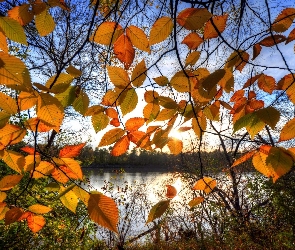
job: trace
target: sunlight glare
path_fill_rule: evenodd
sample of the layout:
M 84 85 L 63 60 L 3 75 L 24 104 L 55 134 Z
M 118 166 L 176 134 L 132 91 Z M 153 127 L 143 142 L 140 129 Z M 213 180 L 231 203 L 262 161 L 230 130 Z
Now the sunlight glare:
M 182 181 L 181 181 L 180 177 L 176 178 L 178 179 L 171 185 L 175 187 L 177 191 L 177 196 L 181 190 L 182 185 Z

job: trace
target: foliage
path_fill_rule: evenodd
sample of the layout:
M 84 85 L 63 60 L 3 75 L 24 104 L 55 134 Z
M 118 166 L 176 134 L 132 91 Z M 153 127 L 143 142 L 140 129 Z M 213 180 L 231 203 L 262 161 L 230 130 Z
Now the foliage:
M 1 200 L 0 215 L 6 226 L 16 228 L 25 221 L 33 234 L 50 227 L 50 216 L 57 212 L 56 202 L 62 203 L 68 213 L 79 213 L 79 206 L 83 203 L 91 219 L 98 224 L 118 234 L 119 212 L 115 201 L 104 194 L 85 188 L 83 171 L 77 158 L 87 140 L 77 140 L 78 133 L 73 132 L 73 144 L 64 139 L 64 146 L 56 152 L 50 148 L 61 138 L 64 130 L 70 135 L 71 130 L 68 124 L 82 118 L 91 122 L 94 133 L 103 132 L 98 147 L 112 146 L 111 156 L 120 156 L 127 152 L 131 146 L 146 150 L 169 150 L 170 154 L 178 155 L 189 147 L 195 159 L 198 178 L 192 186 L 194 190 L 200 190 L 200 196 L 186 203 L 192 208 L 200 205 L 205 206 L 215 194 L 222 202 L 231 223 L 246 227 L 250 220 L 239 191 L 240 182 L 238 166 L 251 158 L 254 168 L 275 183 L 293 170 L 295 156 L 293 146 L 295 117 L 286 115 L 285 108 L 295 104 L 294 87 L 294 70 L 287 55 L 290 49 L 288 45 L 295 39 L 293 25 L 295 10 L 292 6 L 286 7 L 278 6 L 277 12 L 271 13 L 272 6 L 266 1 L 258 6 L 242 1 L 240 6 L 230 1 L 219 2 L 213 1 L 173 1 L 169 3 L 164 1 L 83 1 L 79 2 L 58 0 L 18 2 L 6 0 L 1 2 L 0 31 L 0 109 L 0 158 L 11 169 L 4 173 L 0 181 Z M 208 175 L 209 171 L 202 152 L 212 148 L 210 136 L 218 139 L 226 162 L 225 170 L 231 178 L 231 195 L 218 186 L 218 181 Z M 171 186 L 167 197 L 153 206 L 147 219 L 147 223 L 153 222 L 169 212 L 176 195 Z M 281 57 L 272 64 L 262 56 L 271 50 Z M 173 137 L 177 130 L 191 140 L 188 146 L 184 140 Z M 52 198 L 41 186 L 47 183 L 54 193 Z M 21 142 L 29 143 L 18 151 L 11 147 Z M 288 105 L 281 107 L 280 102 L 284 97 Z M 32 199 L 28 204 L 24 199 L 28 193 Z M 165 69 L 166 59 L 170 60 L 169 69 Z M 257 23 L 255 27 L 249 29 L 250 24 Z M 142 109 L 142 115 L 137 113 L 136 109 Z M 239 158 L 239 152 L 246 152 Z M 237 6 L 240 12 L 237 19 Z

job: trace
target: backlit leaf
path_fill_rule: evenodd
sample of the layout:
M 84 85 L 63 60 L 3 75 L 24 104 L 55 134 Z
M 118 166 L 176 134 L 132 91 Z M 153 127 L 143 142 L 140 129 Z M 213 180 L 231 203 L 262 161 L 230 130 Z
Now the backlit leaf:
M 201 197 L 197 197 L 190 201 L 188 204 L 190 207 L 191 208 L 192 208 L 198 205 L 204 201 L 204 197 L 200 196 Z
M 8 48 L 6 36 L 0 31 L 0 48 L 3 52 L 8 53 Z
M 285 41 L 286 39 L 286 37 L 282 35 L 272 35 L 274 36 L 270 36 L 265 38 L 261 41 L 260 40 L 259 44 L 266 47 L 270 47 L 276 44 L 278 44 Z
M 66 68 L 67 73 L 74 77 L 75 78 L 80 77 L 82 74 L 82 72 L 78 69 L 71 65 L 68 65 L 70 66 Z
M 194 184 L 192 189 L 195 190 L 202 190 L 207 194 L 213 191 L 213 190 L 216 186 L 216 180 L 210 177 L 203 177 L 203 178 L 199 180 Z
M 49 13 L 47 9 L 44 10 L 44 11 L 39 14 L 35 16 L 35 24 L 38 31 L 40 35 L 41 36 L 45 36 L 49 34 L 53 31 L 55 27 L 55 23 L 52 17 Z
M 35 204 L 30 206 L 29 205 L 28 210 L 34 213 L 41 214 L 45 214 L 51 211 L 52 209 L 52 208 L 39 204 Z
M 127 87 L 130 82 L 130 80 L 127 71 L 121 68 L 113 66 L 107 66 L 108 75 L 112 83 L 117 87 L 123 89 Z
M 11 115 L 11 114 L 8 113 L 4 111 L 0 111 L 0 129 L 6 126 L 7 122 L 8 122 Z
M 144 60 L 143 60 L 138 64 L 136 65 L 132 72 L 131 78 L 132 84 L 135 87 L 141 87 L 144 82 L 146 78 L 146 72 L 147 70 L 146 65 Z
M 273 90 L 277 89 L 276 88 L 276 84 L 275 80 L 272 76 L 268 76 L 264 74 L 261 74 L 258 80 L 258 85 L 260 89 L 270 94 L 272 94 Z
M 273 31 L 278 32 L 285 32 L 292 24 L 295 17 L 295 9 L 293 8 L 286 8 L 280 13 L 274 21 L 271 27 Z
M 202 83 L 202 88 L 208 93 L 210 93 L 212 90 L 225 75 L 226 71 L 224 69 L 221 69 L 217 70 L 204 79 L 204 81 Z
M 256 112 L 257 116 L 265 123 L 271 127 L 273 129 L 274 129 L 280 118 L 280 112 L 276 109 L 272 107 L 268 107 L 266 108 L 261 109 L 257 111 Z
M 116 41 L 114 44 L 114 52 L 116 56 L 124 65 L 125 69 L 128 69 L 132 63 L 134 59 L 135 55 L 135 51 L 129 39 L 126 35 L 122 34 Z
M 20 110 L 21 111 L 29 109 L 33 107 L 37 104 L 37 97 L 34 92 L 26 92 L 22 91 L 19 95 L 17 100 L 18 106 Z
M 50 89 L 51 92 L 54 93 L 61 93 L 67 90 L 69 87 L 74 78 L 73 77 L 72 75 L 64 73 L 62 73 L 57 76 L 57 75 L 52 76 L 46 83 L 45 86 Z
M 174 109 L 168 109 L 164 108 L 166 109 L 162 109 L 159 113 L 156 118 L 156 121 L 164 121 L 170 119 L 175 116 L 176 110 Z
M 7 125 L 0 129 L 0 143 L 1 143 L 5 146 L 11 145 L 15 144 L 19 142 L 23 139 L 26 134 L 26 130 L 16 125 L 9 124 L 5 124 Z
M 16 207 L 13 208 L 6 212 L 5 217 L 5 225 L 8 225 L 14 222 L 18 221 L 18 219 L 22 216 L 23 212 L 20 208 Z
M 171 185 L 166 185 L 167 190 L 166 191 L 166 197 L 171 199 L 175 197 L 177 195 L 177 191 L 175 187 Z
M 241 157 L 239 159 L 235 160 L 231 167 L 234 167 L 240 164 L 245 162 L 249 159 L 253 157 L 252 156 L 257 152 L 255 151 L 251 151 L 245 154 Z
M 138 97 L 136 92 L 134 88 L 127 90 L 127 94 L 126 95 L 122 101 L 120 107 L 121 107 L 122 115 L 127 115 L 125 114 L 129 113 L 135 109 L 138 103 Z
M 161 17 L 153 24 L 151 28 L 149 42 L 150 46 L 159 43 L 163 41 L 171 34 L 173 27 L 173 22 L 171 18 L 169 17 Z
M 49 176 L 53 171 L 54 169 L 54 165 L 52 163 L 45 161 L 41 161 L 37 167 L 36 167 L 34 172 L 33 173 L 33 178 L 41 178 Z
M 159 96 L 158 101 L 159 104 L 163 107 L 169 109 L 177 109 L 178 107 L 178 105 L 172 98 L 164 96 Z
M 23 5 L 13 7 L 12 9 L 8 11 L 8 17 L 15 19 L 17 21 L 23 26 L 31 22 L 32 21 L 34 16 L 32 12 L 29 10 L 30 6 L 29 4 L 21 4 Z
M 70 158 L 77 157 L 80 153 L 82 149 L 85 145 L 85 143 L 81 143 L 77 145 L 70 145 L 66 146 L 60 150 L 59 155 L 60 158 Z
M 18 107 L 17 107 L 15 99 L 1 92 L 0 93 L 0 108 L 7 112 L 7 113 L 12 114 L 16 114 L 18 111 Z
M 75 185 L 73 189 L 72 190 L 79 199 L 87 206 L 88 206 L 88 202 L 90 197 L 90 194 L 80 187 L 76 185 Z
M 3 202 L 6 198 L 7 197 L 7 194 L 5 192 L 0 192 L 0 203 Z M 1 213 L 1 208 L 0 208 L 0 213 Z M 1 220 L 1 217 L 0 220 Z M 1 207 L 1 206 L 0 206 Z
M 125 131 L 123 129 L 119 128 L 114 128 L 105 133 L 102 138 L 98 146 L 99 147 L 110 145 L 117 141 L 120 138 L 125 134 Z
M 90 194 L 90 197 L 88 203 L 88 212 L 91 219 L 99 225 L 104 227 L 117 233 L 118 233 L 117 224 L 118 224 L 119 216 L 119 212 L 116 204 L 113 199 L 110 198 L 100 193 L 96 193 L 98 194 Z
M 29 155 L 25 157 L 25 163 L 24 170 L 25 172 L 28 171 L 34 170 L 39 164 L 41 162 L 41 158 L 40 155 Z
M 111 118 L 118 118 L 118 114 L 116 110 L 112 108 L 107 108 L 105 111 L 106 115 L 110 117 Z
M 64 107 L 71 106 L 74 101 L 76 97 L 76 88 L 74 86 L 70 86 L 63 92 L 55 95 L 55 96 L 59 101 L 62 105 Z
M 81 180 L 83 179 L 83 175 L 82 172 L 81 167 L 77 161 L 71 158 L 61 158 L 61 159 L 66 167 L 67 167 L 72 171 L 75 176 L 68 176 L 75 179 L 79 179 Z
M 197 30 L 202 28 L 206 22 L 210 19 L 212 15 L 207 9 L 203 8 L 188 8 L 183 10 L 178 14 L 178 15 L 176 20 L 178 24 L 189 30 Z
M 76 213 L 76 208 L 78 204 L 78 198 L 72 190 L 71 190 L 67 192 L 67 193 L 60 197 L 60 199 L 64 206 L 66 207 L 74 213 Z M 60 193 L 64 191 L 65 189 L 64 187 L 60 187 Z
M 107 126 L 109 123 L 109 118 L 106 114 L 102 113 L 98 113 L 100 114 L 93 115 L 91 119 L 93 127 L 96 133 L 107 127 Z
M 260 44 L 255 44 L 253 47 L 253 55 L 252 60 L 254 60 L 260 53 L 262 48 Z
M 160 111 L 160 106 L 158 104 L 152 103 L 146 103 L 148 104 L 144 107 L 143 111 L 143 115 L 146 120 L 147 118 L 147 122 L 151 122 L 151 121 L 155 120 Z
M 192 127 L 196 135 L 197 135 L 199 139 L 201 138 L 201 134 L 206 130 L 206 127 L 207 123 L 205 115 L 203 115 L 197 118 L 197 119 L 195 118 L 192 119 Z M 198 121 L 196 120 L 198 119 Z
M 221 33 L 225 30 L 227 18 L 228 18 L 228 14 L 224 14 L 226 15 L 219 16 L 215 16 L 205 24 L 204 31 L 204 40 L 218 37 L 219 35 L 219 33 Z M 216 27 L 216 28 L 213 26 L 212 21 Z
M 74 101 L 72 105 L 73 105 L 74 109 L 81 114 L 84 115 L 88 108 L 90 100 L 89 99 L 88 95 L 82 90 L 81 90 L 78 96 Z
M 11 40 L 15 42 L 22 43 L 20 44 L 28 45 L 27 42 L 26 36 L 23 28 L 18 21 L 15 20 L 9 17 L 0 17 L 0 27 L 3 31 L 6 36 Z
M 190 53 L 186 59 L 185 66 L 191 65 L 193 66 L 198 60 L 200 56 L 200 52 L 199 51 L 195 51 L 191 53 Z
M 280 134 L 280 138 L 279 141 L 284 141 L 292 139 L 295 137 L 295 118 L 292 119 L 286 123 L 282 129 Z
M 126 34 L 128 38 L 129 38 L 133 45 L 134 46 L 143 51 L 150 52 L 149 43 L 148 39 L 146 35 L 143 30 L 135 26 L 131 25 L 126 28 Z
M 100 24 L 96 30 L 92 35 L 90 38 L 90 41 L 93 41 L 97 43 L 110 46 L 111 45 L 123 34 L 123 28 L 118 23 L 112 22 L 104 22 Z
M 152 79 L 160 86 L 164 86 L 168 85 L 169 81 L 167 77 L 165 76 L 160 76 Z
M 203 43 L 203 39 L 196 33 L 192 32 L 194 33 L 191 33 L 185 37 L 181 43 L 187 45 L 189 49 L 194 50 L 198 48 L 198 46 L 202 44 Z
M 143 118 L 136 117 L 134 118 L 130 118 L 126 121 L 125 126 L 126 130 L 131 131 L 131 132 L 137 130 L 144 125 L 145 121 L 145 119 Z
M 36 117 L 34 118 L 28 119 L 28 120 L 24 122 L 24 124 L 27 129 L 36 132 L 34 131 L 41 132 L 47 132 L 51 130 L 52 130 L 52 126 L 46 124 L 40 120 Z
M 123 154 L 128 150 L 130 143 L 129 139 L 127 135 L 125 135 L 117 141 L 114 146 L 111 152 L 112 155 L 115 156 L 119 156 Z
M 169 207 L 170 203 L 170 200 L 163 200 L 161 201 L 160 201 L 152 207 L 149 213 L 148 218 L 146 224 L 153 221 L 158 218 L 162 216 L 166 211 Z
M 192 89 L 193 85 L 193 77 L 190 71 L 183 72 L 185 71 L 179 71 L 172 77 L 170 83 L 173 88 L 179 92 L 188 92 Z
M 218 83 L 224 90 L 228 93 L 234 90 L 234 77 L 232 71 L 228 69 L 225 70 L 225 75 L 223 77 Z
M 177 155 L 181 153 L 183 148 L 183 142 L 181 140 L 174 138 L 173 138 L 169 140 L 167 144 L 168 148 L 169 148 L 170 152 L 171 153 L 175 155 Z
M 1 159 L 12 169 L 19 173 L 23 170 L 25 164 L 25 160 L 24 156 L 16 152 L 9 150 L 4 150 L 0 155 Z
M 286 41 L 286 44 L 290 43 L 290 42 L 295 40 L 295 27 L 289 34 Z
M 21 175 L 7 175 L 3 177 L 0 181 L 0 190 L 3 191 L 9 190 L 11 189 L 19 183 L 23 176 Z
M 46 222 L 44 217 L 40 215 L 38 215 L 30 214 L 27 218 L 28 227 L 29 227 L 32 232 L 36 233 L 38 232 L 45 226 Z

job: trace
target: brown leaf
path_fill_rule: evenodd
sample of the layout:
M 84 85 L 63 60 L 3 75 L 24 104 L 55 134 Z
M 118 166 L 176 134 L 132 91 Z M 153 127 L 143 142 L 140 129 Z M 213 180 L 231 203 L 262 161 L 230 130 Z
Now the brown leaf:
M 286 37 L 282 35 L 272 35 L 274 36 L 270 36 L 265 38 L 261 41 L 260 40 L 259 44 L 266 47 L 270 47 L 276 44 L 278 44 L 285 41 L 286 39 Z
M 219 33 L 221 33 L 225 30 L 226 26 L 226 22 L 228 17 L 228 14 L 227 14 L 220 16 L 216 16 L 212 17 L 212 19 L 207 21 L 206 25 L 205 23 L 204 34 L 204 40 L 218 37 L 219 35 Z M 212 23 L 212 21 L 214 23 L 214 27 Z
M 253 47 L 253 55 L 252 60 L 254 60 L 260 53 L 262 48 L 260 44 L 255 44 Z
M 207 9 L 203 8 L 189 8 L 182 10 L 178 15 L 176 20 L 178 24 L 189 30 L 197 30 L 202 28 L 206 22 L 207 21 L 210 19 L 212 15 Z
M 177 195 L 177 191 L 175 187 L 171 185 L 166 185 L 167 188 L 166 195 L 167 198 L 173 198 Z

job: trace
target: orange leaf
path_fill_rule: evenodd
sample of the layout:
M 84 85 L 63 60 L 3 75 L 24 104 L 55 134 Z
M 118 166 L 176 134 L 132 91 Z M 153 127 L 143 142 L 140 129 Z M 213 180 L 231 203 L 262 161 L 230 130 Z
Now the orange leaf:
M 45 219 L 44 217 L 40 215 L 36 215 L 30 214 L 27 218 L 28 227 L 29 227 L 32 232 L 36 233 L 42 229 L 46 223 Z
M 93 41 L 97 43 L 110 46 L 112 44 L 117 40 L 120 35 L 124 32 L 122 27 L 118 23 L 112 22 L 104 22 L 100 25 L 99 25 L 97 29 L 94 33 L 90 38 L 90 41 Z
M 132 26 L 127 27 L 126 32 L 127 37 L 129 38 L 133 45 L 134 46 L 141 50 L 148 52 L 150 52 L 149 43 L 149 42 L 146 35 L 143 30 L 135 26 L 131 25 Z
M 40 178 L 45 177 L 51 174 L 54 169 L 54 165 L 53 164 L 46 161 L 41 161 L 39 165 L 36 167 L 34 172 L 33 173 L 33 178 Z
M 49 207 L 39 204 L 33 204 L 35 205 L 31 205 L 29 208 L 28 206 L 28 210 L 34 213 L 41 214 L 45 214 L 51 211 L 52 209 Z
M 213 179 L 209 177 L 203 177 L 203 178 L 197 181 L 193 186 L 193 190 L 204 190 L 204 192 L 208 194 L 209 193 L 213 191 L 213 190 L 216 186 L 216 180 Z
M 253 55 L 252 60 L 254 60 L 260 53 L 262 48 L 260 44 L 255 44 L 253 47 Z
M 120 122 L 118 118 L 113 118 L 110 122 L 110 124 L 116 127 L 119 127 L 120 126 Z
M 168 141 L 167 145 L 171 153 L 175 155 L 180 154 L 183 148 L 183 142 L 181 140 L 174 138 L 173 138 Z
M 21 175 L 8 175 L 4 177 L 0 180 L 0 190 L 3 191 L 9 190 L 11 189 L 19 183 L 23 176 Z
M 167 189 L 166 196 L 168 198 L 173 198 L 177 195 L 177 191 L 175 187 L 171 185 L 166 185 Z
M 131 118 L 126 121 L 125 126 L 126 130 L 131 131 L 131 132 L 134 131 L 138 130 L 138 129 L 144 125 L 145 121 L 145 119 L 144 118 L 140 118 L 136 117 L 137 118 Z
M 21 24 L 23 26 L 31 22 L 34 16 L 32 12 L 29 10 L 30 6 L 29 4 L 24 4 L 20 6 L 17 6 L 8 11 L 8 17 L 9 17 L 15 20 Z
M 218 37 L 220 33 L 221 33 L 225 30 L 227 18 L 228 18 L 228 14 L 224 14 L 226 15 L 219 16 L 215 16 L 205 24 L 204 33 L 204 40 Z M 212 21 L 214 23 L 214 27 L 212 23 Z
M 177 21 L 178 24 L 189 30 L 196 30 L 201 29 L 206 22 L 207 21 L 211 18 L 212 15 L 207 9 L 203 8 L 188 8 L 183 10 L 182 10 L 177 17 L 176 21 Z
M 28 211 L 24 212 L 19 218 L 18 221 L 26 220 L 28 216 L 30 216 L 32 213 Z
M 268 76 L 264 74 L 261 74 L 258 80 L 258 87 L 262 90 L 269 93 L 270 94 L 272 94 L 273 90 L 277 89 L 276 88 L 276 84 L 275 80 L 272 76 Z
M 286 8 L 279 14 L 272 25 L 272 30 L 278 32 L 285 32 L 292 24 L 295 17 L 295 9 L 293 8 Z
M 240 164 L 245 162 L 253 156 L 256 152 L 257 151 L 251 151 L 247 153 L 238 159 L 236 160 L 235 161 L 232 165 L 231 167 L 234 167 Z
M 116 56 L 124 65 L 125 69 L 128 69 L 132 63 L 134 59 L 135 53 L 135 51 L 129 39 L 126 35 L 122 34 L 117 40 L 114 44 L 114 52 Z
M 247 80 L 248 81 L 244 84 L 243 89 L 248 87 L 255 83 L 257 80 L 258 79 L 260 78 L 261 74 L 257 74 L 259 75 L 256 75 Z
M 18 219 L 22 216 L 23 212 L 20 208 L 14 207 L 16 208 L 13 208 L 6 212 L 5 217 L 5 225 L 8 225 L 14 222 L 18 221 Z
M 286 39 L 286 44 L 287 44 L 292 41 L 295 40 L 295 27 L 290 33 L 288 36 L 287 41 Z
M 11 145 L 15 144 L 19 142 L 23 139 L 26 134 L 26 130 L 25 130 L 18 126 L 10 124 L 7 124 L 6 126 L 1 129 L 0 130 L 0 142 L 5 146 Z
M 106 109 L 105 113 L 107 113 L 105 114 L 111 118 L 118 118 L 118 114 L 116 110 L 112 108 L 108 108 L 109 109 Z
M 74 174 L 69 175 L 70 173 L 68 172 L 68 177 L 75 179 L 79 179 L 81 180 L 83 179 L 83 175 L 82 172 L 81 167 L 77 161 L 71 158 L 61 158 L 61 160 L 68 169 L 69 167 L 70 171 Z M 61 165 L 60 169 L 62 167 Z
M 270 36 L 265 38 L 261 41 L 260 40 L 259 44 L 266 47 L 270 47 L 274 45 L 285 41 L 286 39 L 286 37 L 282 35 L 272 35 L 274 36 Z
M 198 205 L 204 201 L 204 197 L 202 196 L 198 197 L 197 197 L 190 201 L 188 204 L 190 207 L 191 208 L 192 208 Z
M 199 45 L 203 43 L 203 39 L 196 33 L 192 32 L 194 33 L 191 33 L 185 37 L 181 43 L 184 44 L 186 44 L 189 48 L 189 49 L 193 50 L 197 49 Z
M 24 146 L 26 147 L 21 148 L 21 150 L 29 154 L 30 155 L 35 155 L 33 154 L 40 155 L 39 153 L 35 151 L 35 148 L 28 146 Z
M 128 150 L 130 142 L 128 137 L 129 136 L 125 135 L 116 142 L 111 152 L 112 155 L 115 156 L 119 156 L 123 154 Z
M 282 129 L 280 134 L 280 138 L 279 141 L 284 141 L 292 139 L 295 137 L 295 118 L 292 119 L 286 123 Z
M 100 147 L 110 145 L 117 141 L 120 138 L 125 134 L 125 131 L 123 129 L 119 128 L 115 128 L 105 133 L 102 138 L 99 145 L 97 146 Z
M 26 128 L 30 130 L 36 132 L 34 131 L 41 132 L 48 132 L 53 129 L 51 126 L 49 126 L 40 120 L 36 117 L 32 118 L 31 118 L 24 122 Z
M 145 132 L 139 131 L 134 131 L 128 134 L 128 136 L 129 140 L 135 144 L 139 147 L 140 147 L 144 148 L 150 144 L 148 144 L 149 140 L 149 137 Z
M 72 145 L 66 146 L 62 149 L 60 150 L 59 155 L 60 158 L 70 158 L 77 157 L 80 153 L 82 149 L 85 145 L 87 143 L 83 143 L 76 145 Z

